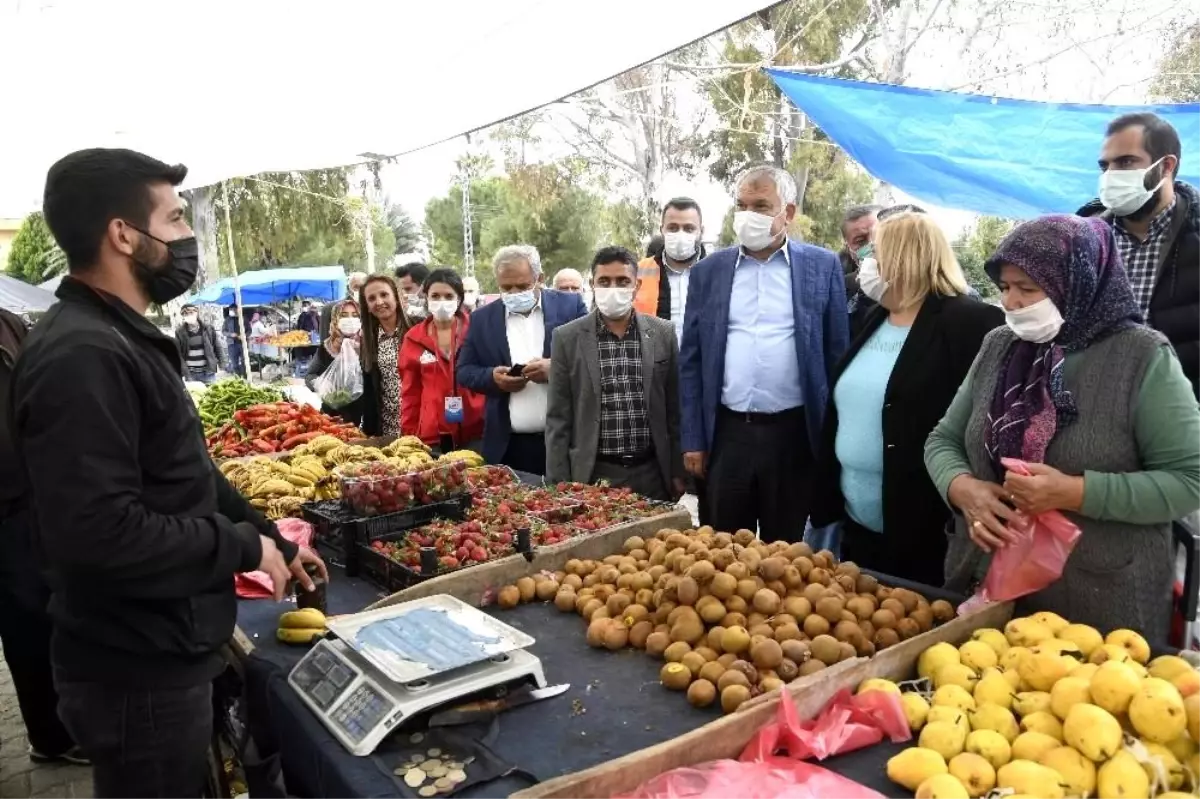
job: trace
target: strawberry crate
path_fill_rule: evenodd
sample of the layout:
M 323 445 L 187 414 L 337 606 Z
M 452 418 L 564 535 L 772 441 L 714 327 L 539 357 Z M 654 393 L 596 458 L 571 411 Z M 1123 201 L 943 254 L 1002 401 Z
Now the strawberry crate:
M 341 488 L 342 502 L 361 517 L 389 515 L 424 505 L 435 504 L 470 492 L 466 479 L 465 462 L 433 463 L 417 470 L 405 470 L 384 462 L 373 461 L 342 466 L 337 472 Z
M 467 469 L 466 476 L 467 484 L 472 492 L 486 493 L 499 489 L 508 489 L 521 483 L 520 477 L 510 467 L 503 465 L 485 465 Z

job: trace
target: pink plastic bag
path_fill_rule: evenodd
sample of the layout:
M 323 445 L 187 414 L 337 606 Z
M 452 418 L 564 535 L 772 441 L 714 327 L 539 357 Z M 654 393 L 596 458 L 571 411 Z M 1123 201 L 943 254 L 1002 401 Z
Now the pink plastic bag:
M 870 691 L 860 695 L 852 695 L 848 689 L 843 689 L 834 696 L 814 719 L 804 721 L 800 719 L 790 694 L 784 691 L 776 720 L 760 729 L 745 747 L 739 759 L 743 761 L 764 760 L 780 753 L 798 760 L 815 759 L 819 760 L 879 743 L 886 734 L 893 743 L 911 740 L 911 730 L 899 698 L 888 692 Z
M 238 597 L 247 599 L 272 598 L 274 594 L 271 579 L 264 571 L 253 572 L 235 575 L 235 589 Z M 276 524 L 285 539 L 302 547 L 310 547 L 314 530 L 312 525 L 299 519 L 288 518 L 279 520 Z
M 1018 535 L 1018 540 L 995 552 L 984 580 L 975 595 L 961 605 L 957 611 L 962 614 L 990 602 L 1013 600 L 1039 591 L 1059 579 L 1081 533 L 1079 528 L 1058 511 L 1048 511 L 1032 517 L 1021 517 L 1024 521 L 1008 523 L 1008 530 Z M 1030 473 L 1024 461 L 1005 458 L 1000 462 L 1008 470 L 1027 477 Z
M 726 759 L 704 763 L 697 766 L 673 769 L 647 781 L 625 799 L 728 799 L 733 796 L 742 799 L 858 799 L 884 799 L 883 795 L 831 771 L 806 762 L 777 757 L 762 761 L 743 762 Z

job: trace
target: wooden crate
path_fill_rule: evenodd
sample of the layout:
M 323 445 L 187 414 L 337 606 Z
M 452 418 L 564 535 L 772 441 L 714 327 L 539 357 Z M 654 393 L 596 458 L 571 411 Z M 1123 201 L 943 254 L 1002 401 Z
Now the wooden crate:
M 668 770 L 726 758 L 736 759 L 756 731 L 776 718 L 781 694 L 773 692 L 744 703 L 737 711 L 681 736 L 584 770 L 548 780 L 511 795 L 520 799 L 567 797 L 578 799 L 600 799 L 631 792 L 644 782 Z M 843 661 L 828 669 L 796 680 L 784 687 L 793 698 L 801 719 L 814 718 L 837 692 L 845 688 L 853 689 L 864 680 L 871 678 L 905 679 L 912 678 L 920 653 L 938 642 L 963 643 L 977 628 L 1002 628 L 1012 616 L 1012 603 L 997 603 L 983 608 L 893 646 L 872 657 Z

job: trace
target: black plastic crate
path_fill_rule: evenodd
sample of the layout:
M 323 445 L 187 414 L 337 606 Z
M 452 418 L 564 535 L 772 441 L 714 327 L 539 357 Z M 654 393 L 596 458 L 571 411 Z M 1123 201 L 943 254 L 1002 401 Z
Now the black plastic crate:
M 403 533 L 439 518 L 462 520 L 470 510 L 474 499 L 470 494 L 462 494 L 437 503 L 413 507 L 397 513 L 370 517 L 361 517 L 343 504 L 341 500 L 326 500 L 304 504 L 301 509 L 304 519 L 314 525 L 314 544 L 341 559 L 349 576 L 357 576 L 359 562 L 357 545 L 371 541 L 387 534 Z

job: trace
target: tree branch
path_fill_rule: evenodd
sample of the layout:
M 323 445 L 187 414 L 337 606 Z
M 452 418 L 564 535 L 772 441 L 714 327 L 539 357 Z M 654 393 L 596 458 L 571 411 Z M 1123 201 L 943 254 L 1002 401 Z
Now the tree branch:
M 908 42 L 903 49 L 903 53 L 906 55 L 911 51 L 913 47 L 928 30 L 934 18 L 945 0 L 936 0 L 935 4 L 924 22 L 913 37 Z

